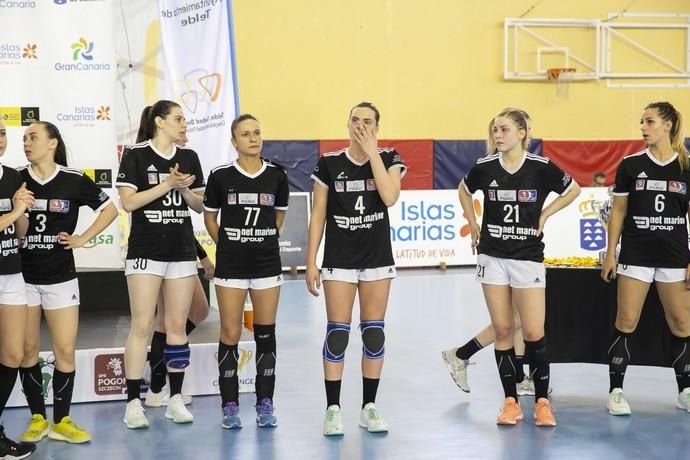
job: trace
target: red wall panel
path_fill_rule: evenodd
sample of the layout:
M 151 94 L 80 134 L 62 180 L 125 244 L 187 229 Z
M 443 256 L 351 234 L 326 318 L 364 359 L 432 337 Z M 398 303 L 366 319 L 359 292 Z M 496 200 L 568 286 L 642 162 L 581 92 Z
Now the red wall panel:
M 616 170 L 620 161 L 623 157 L 641 150 L 645 148 L 645 143 L 641 140 L 617 140 L 595 141 L 553 141 L 543 140 L 543 155 L 549 158 L 562 169 L 567 172 L 582 186 L 590 186 L 594 172 L 603 171 L 606 175 L 606 186 L 614 183 Z
M 393 147 L 400 153 L 408 169 L 408 171 L 402 181 L 402 189 L 409 190 L 422 189 L 424 190 L 433 189 L 433 140 L 378 140 L 379 147 Z M 349 145 L 349 140 L 320 140 L 319 153 L 321 156 L 325 153 L 341 149 Z

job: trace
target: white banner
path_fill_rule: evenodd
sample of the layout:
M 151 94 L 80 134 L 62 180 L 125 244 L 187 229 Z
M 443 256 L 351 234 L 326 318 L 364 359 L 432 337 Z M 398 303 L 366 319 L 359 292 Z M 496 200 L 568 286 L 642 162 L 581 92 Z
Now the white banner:
M 80 350 L 76 351 L 76 374 L 73 398 L 75 403 L 126 399 L 126 383 L 124 371 L 124 348 L 101 348 Z M 191 354 L 190 365 L 186 370 L 183 393 L 190 395 L 200 395 L 219 394 L 217 358 L 216 358 L 218 343 L 190 344 Z M 255 342 L 239 342 L 238 376 L 240 392 L 253 392 L 256 371 L 254 358 Z M 54 355 L 49 352 L 41 352 L 39 360 L 42 369 L 43 381 L 43 391 L 46 404 L 53 404 L 52 383 L 54 364 Z M 18 380 L 8 402 L 8 407 L 26 406 L 26 402 Z M 151 374 L 147 363 L 146 376 Z M 142 398 L 146 391 L 147 385 L 142 391 Z
M 1 161 L 9 166 L 20 166 L 27 163 L 22 146 L 22 137 L 27 126 L 38 119 L 56 124 L 68 148 L 68 166 L 83 170 L 114 199 L 118 196 L 112 185 L 113 172 L 118 168 L 114 103 L 116 92 L 115 25 L 117 13 L 115 2 L 101 0 L 47 1 L 0 2 L 0 66 L 4 91 L 0 92 L 0 115 L 8 129 L 8 149 Z M 88 243 L 87 249 L 75 251 L 77 267 L 122 268 L 119 252 L 120 239 L 117 224 L 113 224 L 105 232 Z M 92 221 L 95 216 L 89 209 L 82 207 L 77 232 L 83 231 Z M 27 27 L 27 24 L 50 24 L 50 27 Z
M 228 5 L 220 0 L 187 1 L 173 0 L 159 0 L 161 40 L 161 47 L 167 83 L 168 97 L 181 105 L 187 119 L 189 147 L 196 151 L 200 158 L 206 179 L 211 169 L 228 162 L 235 156 L 230 143 L 230 125 L 235 116 L 235 101 L 233 69 L 228 17 Z
M 430 190 L 426 191 L 402 191 L 398 202 L 389 209 L 393 252 L 397 267 L 437 266 L 443 263 L 449 265 L 472 265 L 476 263 L 476 256 L 472 255 L 468 225 L 459 202 L 456 190 Z M 544 230 L 545 257 L 591 256 L 597 258 L 599 252 L 606 247 L 606 233 L 602 225 L 598 222 L 594 204 L 606 200 L 608 196 L 606 188 L 583 188 L 581 194 L 573 203 L 550 218 Z M 483 200 L 481 192 L 474 195 L 474 206 L 477 219 L 480 224 L 483 212 Z M 547 200 L 547 204 L 557 196 L 552 193 Z

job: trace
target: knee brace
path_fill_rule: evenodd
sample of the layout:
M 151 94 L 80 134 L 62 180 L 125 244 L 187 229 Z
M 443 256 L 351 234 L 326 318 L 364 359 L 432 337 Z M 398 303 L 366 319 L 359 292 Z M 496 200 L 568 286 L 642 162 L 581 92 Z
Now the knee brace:
M 166 344 L 164 351 L 164 355 L 166 366 L 176 369 L 184 369 L 190 365 L 190 352 L 189 343 L 181 345 L 172 345 Z
M 256 352 L 255 357 L 257 375 L 267 377 L 274 376 L 276 360 L 276 348 L 275 325 L 260 325 L 254 324 L 254 337 L 256 345 Z
M 383 357 L 385 349 L 384 346 L 385 341 L 384 326 L 384 320 L 379 321 L 361 321 L 359 327 L 361 332 L 363 347 L 363 356 L 368 359 L 378 359 Z
M 330 362 L 340 363 L 344 361 L 345 351 L 347 347 L 349 339 L 349 335 L 351 328 L 350 324 L 333 322 L 328 322 L 327 327 L 326 336 L 322 352 L 323 359 Z

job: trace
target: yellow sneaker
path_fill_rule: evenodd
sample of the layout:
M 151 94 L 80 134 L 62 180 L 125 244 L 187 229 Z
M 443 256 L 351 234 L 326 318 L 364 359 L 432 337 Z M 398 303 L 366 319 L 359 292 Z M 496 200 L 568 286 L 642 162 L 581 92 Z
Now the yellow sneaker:
M 84 429 L 76 425 L 69 416 L 65 416 L 58 424 L 54 424 L 47 436 L 51 439 L 76 444 L 87 442 L 91 440 L 91 435 Z
M 38 442 L 44 438 L 49 432 L 49 425 L 46 419 L 42 415 L 38 414 L 33 414 L 27 426 L 26 430 L 20 437 L 20 441 L 25 442 L 29 442 L 34 443 Z

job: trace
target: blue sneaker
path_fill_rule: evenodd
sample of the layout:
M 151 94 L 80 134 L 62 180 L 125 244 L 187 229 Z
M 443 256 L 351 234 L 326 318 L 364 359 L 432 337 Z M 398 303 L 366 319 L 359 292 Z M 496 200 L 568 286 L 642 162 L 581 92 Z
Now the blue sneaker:
M 242 427 L 241 420 L 239 416 L 239 405 L 235 402 L 226 403 L 222 410 L 223 415 L 222 422 L 221 426 L 226 429 L 241 429 Z
M 256 417 L 256 422 L 259 427 L 277 427 L 277 417 L 273 415 L 274 406 L 272 400 L 269 398 L 263 398 L 260 402 L 256 407 L 257 416 Z

